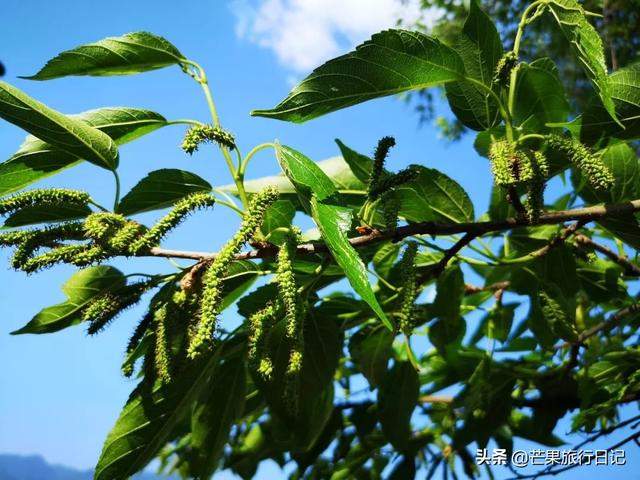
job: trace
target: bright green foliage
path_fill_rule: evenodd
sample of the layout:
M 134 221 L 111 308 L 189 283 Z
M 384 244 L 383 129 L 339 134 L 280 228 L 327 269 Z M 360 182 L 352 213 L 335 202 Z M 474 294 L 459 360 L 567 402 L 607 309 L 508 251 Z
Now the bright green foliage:
M 456 123 L 478 131 L 475 148 L 488 162 L 461 159 L 460 168 L 492 172 L 495 180 L 487 212 L 478 211 L 460 183 L 416 158 L 391 173 L 383 166 L 395 139 L 383 137 L 371 159 L 337 141 L 342 156 L 319 162 L 277 141 L 256 146 L 243 156 L 218 116 L 203 68 L 161 37 L 141 32 L 111 38 L 61 53 L 33 77 L 39 80 L 75 75 L 122 75 L 176 65 L 202 88 L 212 117 L 208 120 L 169 120 L 151 111 L 123 107 L 92 110 L 76 116 L 61 115 L 9 85 L 0 83 L 0 116 L 33 134 L 13 157 L 0 165 L 0 196 L 0 214 L 6 215 L 0 245 L 14 248 L 12 266 L 29 273 L 62 263 L 82 267 L 63 285 L 64 301 L 40 310 L 17 334 L 45 334 L 85 323 L 90 334 L 101 332 L 123 311 L 150 295 L 148 306 L 127 344 L 122 372 L 139 380 L 107 440 L 95 470 L 95 480 L 125 480 L 158 458 L 165 473 L 206 480 L 223 468 L 252 479 L 263 461 L 277 461 L 294 479 L 339 478 L 429 478 L 440 467 L 445 477 L 479 476 L 472 451 L 494 444 L 511 452 L 524 440 L 555 446 L 573 441 L 557 422 L 569 414 L 577 431 L 625 428 L 626 405 L 640 399 L 637 284 L 640 270 L 634 250 L 640 246 L 640 169 L 635 145 L 640 115 L 635 67 L 606 75 L 602 46 L 583 8 L 573 0 L 538 0 L 513 32 L 496 26 L 480 1 L 454 2 L 459 10 L 469 9 L 465 23 L 444 42 L 425 34 L 396 29 L 380 32 L 352 51 L 317 68 L 276 107 L 256 114 L 299 123 L 370 99 L 443 85 Z M 150 171 L 121 199 L 117 147 L 157 128 L 189 125 L 182 149 L 191 154 L 205 141 L 218 148 L 233 183 L 214 187 L 210 180 L 174 167 Z M 527 47 L 547 37 L 529 38 L 542 13 L 567 38 L 596 90 L 585 113 L 565 77 L 550 58 L 536 58 Z M 201 231 L 211 245 L 224 245 L 216 252 L 195 252 L 186 242 L 184 250 L 167 250 L 159 245 L 189 214 L 216 204 L 242 216 L 237 233 L 222 242 L 208 218 Z M 115 184 L 112 210 L 96 203 L 87 193 L 63 189 L 19 190 L 85 160 L 113 171 Z M 250 180 L 253 154 L 273 148 L 281 173 Z M 166 208 L 169 212 L 147 226 L 131 216 Z M 178 258 L 176 262 L 144 262 L 143 257 Z M 317 226 L 302 235 L 297 224 Z M 105 264 L 119 261 L 130 273 Z M 571 173 L 571 183 L 555 181 Z
M 223 278 L 233 259 L 245 243 L 251 240 L 261 225 L 266 211 L 278 198 L 278 191 L 273 187 L 268 187 L 253 197 L 239 229 L 233 237 L 219 252 L 203 276 L 203 290 L 201 295 L 200 318 L 191 335 L 188 354 L 191 359 L 197 358 L 203 350 L 209 348 L 216 332 L 217 320 L 219 313 Z
M 233 135 L 219 127 L 217 127 L 210 125 L 199 125 L 190 128 L 186 133 L 181 148 L 190 155 L 197 151 L 201 144 L 209 142 L 216 142 L 218 145 L 223 146 L 232 150 L 236 148 Z

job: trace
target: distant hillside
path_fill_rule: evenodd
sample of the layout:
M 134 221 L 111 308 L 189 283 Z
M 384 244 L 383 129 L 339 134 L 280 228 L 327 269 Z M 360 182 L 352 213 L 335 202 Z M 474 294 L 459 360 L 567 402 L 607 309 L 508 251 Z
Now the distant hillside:
M 92 480 L 93 476 L 93 472 L 89 470 L 85 471 L 77 470 L 67 467 L 56 465 L 50 465 L 41 456 L 25 456 L 6 454 L 0 454 L 0 480 Z M 167 477 L 163 477 L 148 473 L 143 473 L 132 478 L 139 480 L 167 480 Z

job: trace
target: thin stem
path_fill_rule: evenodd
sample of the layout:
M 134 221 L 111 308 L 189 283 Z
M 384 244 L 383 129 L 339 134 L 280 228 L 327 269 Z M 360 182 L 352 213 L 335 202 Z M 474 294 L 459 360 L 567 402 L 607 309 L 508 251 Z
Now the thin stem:
M 119 175 L 118 174 L 116 169 L 112 170 L 114 176 L 115 184 L 114 206 L 113 208 L 115 212 L 116 211 L 120 200 L 120 190 L 121 188 Z
M 203 123 L 199 121 L 190 119 L 177 119 L 175 120 L 169 121 L 165 124 L 168 125 L 190 125 L 199 126 L 203 125 Z
M 93 205 L 103 212 L 108 212 L 109 210 L 103 206 L 99 204 L 92 199 L 90 199 L 88 203 L 91 205 Z
M 275 148 L 275 144 L 271 142 L 266 142 L 255 146 L 252 150 L 248 152 L 243 161 L 241 161 L 239 168 L 239 172 L 244 175 L 248 164 L 255 154 L 262 150 L 272 147 Z

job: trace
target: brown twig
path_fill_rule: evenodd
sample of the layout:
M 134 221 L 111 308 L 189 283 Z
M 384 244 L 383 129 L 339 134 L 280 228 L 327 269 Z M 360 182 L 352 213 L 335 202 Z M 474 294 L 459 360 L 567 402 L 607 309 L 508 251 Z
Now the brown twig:
M 516 228 L 531 226 L 525 218 L 508 218 L 500 221 L 471 222 L 455 223 L 423 222 L 401 226 L 393 230 L 380 231 L 375 230 L 368 234 L 349 239 L 352 246 L 361 247 L 387 240 L 400 239 L 416 235 L 434 235 L 471 234 L 475 237 L 488 233 L 509 230 Z M 569 221 L 580 221 L 584 224 L 593 220 L 635 212 L 640 210 L 640 199 L 622 203 L 595 206 L 562 211 L 550 212 L 541 215 L 536 225 L 549 224 L 557 224 Z M 215 258 L 215 253 L 171 250 L 156 247 L 141 256 L 151 256 L 199 260 Z M 236 260 L 274 257 L 277 252 L 277 247 L 267 247 L 242 253 L 236 256 Z M 312 242 L 298 245 L 296 253 L 300 255 L 322 253 L 329 251 L 325 244 L 320 242 Z
M 577 234 L 575 237 L 575 241 L 582 246 L 588 247 L 602 254 L 625 269 L 626 276 L 640 276 L 640 267 L 628 260 L 626 257 L 619 255 L 612 250 L 605 246 L 597 243 L 590 238 L 582 234 Z
M 504 282 L 499 282 L 481 287 L 468 284 L 465 285 L 465 295 L 471 295 L 477 293 L 488 291 L 493 292 L 503 291 L 507 289 L 510 285 L 510 281 L 502 281 Z

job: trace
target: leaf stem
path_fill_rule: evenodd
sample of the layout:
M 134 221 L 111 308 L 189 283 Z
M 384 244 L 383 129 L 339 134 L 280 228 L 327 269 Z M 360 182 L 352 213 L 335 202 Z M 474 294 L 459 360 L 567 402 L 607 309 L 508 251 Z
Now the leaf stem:
M 115 186 L 114 205 L 113 210 L 116 211 L 120 200 L 120 192 L 121 188 L 119 175 L 118 174 L 116 169 L 112 170 L 114 177 L 115 182 Z
M 275 144 L 271 142 L 266 142 L 256 146 L 250 151 L 247 154 L 244 158 L 240 163 L 239 168 L 239 172 L 244 175 L 248 164 L 255 154 L 262 150 L 272 147 L 275 148 Z

